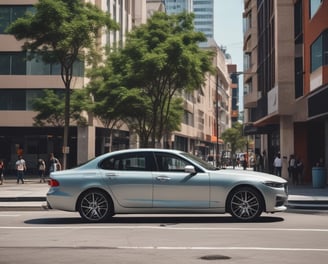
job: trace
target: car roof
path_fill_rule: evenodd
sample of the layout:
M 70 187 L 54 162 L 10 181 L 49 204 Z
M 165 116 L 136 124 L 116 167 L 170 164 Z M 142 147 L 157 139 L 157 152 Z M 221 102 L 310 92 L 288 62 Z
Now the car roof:
M 98 156 L 93 159 L 88 161 L 84 164 L 75 168 L 86 168 L 94 166 L 94 164 L 98 164 L 97 163 L 105 158 L 115 155 L 117 155 L 129 153 L 151 152 L 162 152 L 175 154 L 184 153 L 183 151 L 173 149 L 169 149 L 149 148 L 135 148 L 133 149 L 126 149 L 109 152 Z
M 133 149 L 127 149 L 115 151 L 108 153 L 109 154 L 116 154 L 136 152 L 162 152 L 177 153 L 181 153 L 184 151 L 173 149 L 168 149 L 150 148 L 137 148 Z

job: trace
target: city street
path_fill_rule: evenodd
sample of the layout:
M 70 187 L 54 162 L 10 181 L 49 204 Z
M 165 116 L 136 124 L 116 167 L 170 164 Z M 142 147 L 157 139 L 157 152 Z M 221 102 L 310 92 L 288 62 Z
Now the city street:
M 84 224 L 77 213 L 70 213 L 53 210 L 47 211 L 7 211 L 0 212 L 0 263 L 23 263 L 27 264 L 50 263 L 186 263 L 275 263 L 325 263 L 328 257 L 328 228 L 327 223 L 328 211 L 298 211 L 294 210 L 272 215 L 265 214 L 257 223 L 240 223 L 235 221 L 228 215 L 126 215 L 118 215 L 110 222 L 99 224 Z

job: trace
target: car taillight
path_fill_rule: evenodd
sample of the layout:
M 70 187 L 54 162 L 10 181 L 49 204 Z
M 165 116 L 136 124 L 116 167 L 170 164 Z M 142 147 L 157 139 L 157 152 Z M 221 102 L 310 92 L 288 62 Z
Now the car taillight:
M 54 179 L 50 179 L 48 182 L 48 186 L 49 185 L 52 187 L 58 187 L 60 185 L 58 181 Z

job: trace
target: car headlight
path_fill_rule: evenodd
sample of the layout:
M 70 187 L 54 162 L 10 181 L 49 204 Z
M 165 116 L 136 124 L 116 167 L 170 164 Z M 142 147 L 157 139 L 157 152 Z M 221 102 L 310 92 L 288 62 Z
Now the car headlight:
M 265 184 L 267 186 L 274 188 L 285 188 L 285 183 L 274 182 L 270 181 L 267 181 L 262 184 Z

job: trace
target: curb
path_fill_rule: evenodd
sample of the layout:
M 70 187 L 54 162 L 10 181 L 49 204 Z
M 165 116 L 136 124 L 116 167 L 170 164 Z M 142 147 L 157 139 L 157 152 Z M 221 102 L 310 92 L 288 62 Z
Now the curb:
M 11 197 L 5 198 L 1 197 L 0 200 L 0 211 L 38 211 L 51 210 L 47 205 L 46 201 L 46 197 Z M 286 203 L 287 211 L 288 209 L 292 210 L 296 209 L 303 210 L 328 210 L 328 201 L 291 201 Z
M 0 212 L 3 211 L 42 211 L 49 210 L 46 203 L 39 204 L 41 203 L 38 202 L 27 202 L 30 204 L 22 204 L 25 202 L 18 202 L 20 203 L 14 202 L 10 202 L 8 203 L 0 204 Z
M 310 201 L 292 200 L 294 201 L 287 202 L 286 207 L 292 209 L 299 209 L 316 210 L 328 210 L 328 201 Z
M 37 202 L 42 201 L 40 202 L 46 201 L 46 197 L 33 197 L 29 196 L 31 197 L 0 197 L 0 202 Z

